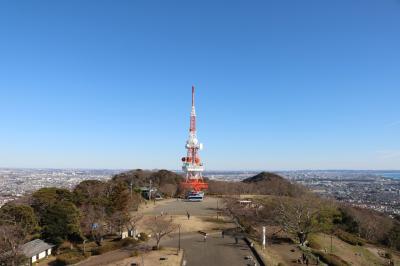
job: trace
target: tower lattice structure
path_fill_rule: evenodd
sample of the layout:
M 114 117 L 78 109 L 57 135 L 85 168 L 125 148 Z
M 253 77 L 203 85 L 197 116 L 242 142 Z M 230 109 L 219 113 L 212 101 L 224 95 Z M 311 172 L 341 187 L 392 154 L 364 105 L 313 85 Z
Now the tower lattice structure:
M 189 136 L 185 146 L 187 150 L 187 156 L 182 158 L 183 165 L 182 169 L 186 174 L 185 181 L 181 184 L 184 188 L 196 191 L 200 191 L 208 189 L 208 184 L 204 182 L 202 174 L 204 170 L 204 167 L 199 155 L 199 151 L 203 149 L 203 144 L 199 142 L 197 137 L 196 122 L 195 97 L 195 89 L 192 85 L 192 105 L 190 119 L 190 123 Z

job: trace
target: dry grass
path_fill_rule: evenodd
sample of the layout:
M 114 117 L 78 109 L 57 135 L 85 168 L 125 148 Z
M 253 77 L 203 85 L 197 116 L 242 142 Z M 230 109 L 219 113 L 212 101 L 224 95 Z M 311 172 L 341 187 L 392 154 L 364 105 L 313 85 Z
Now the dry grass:
M 294 265 L 293 261 L 297 260 L 302 254 L 296 246 L 297 245 L 287 243 L 268 245 L 265 250 L 262 250 L 262 246 L 255 242 L 256 249 L 262 254 L 263 258 L 267 264 L 272 266 L 283 265 Z
M 177 256 L 177 248 L 165 248 L 162 250 L 154 251 L 144 254 L 140 254 L 135 257 L 122 260 L 118 262 L 115 262 L 111 265 L 120 266 L 130 266 L 133 262 L 141 264 L 142 262 L 142 257 L 146 266 L 179 266 L 181 262 L 183 254 L 181 250 Z M 161 257 L 168 259 L 165 260 L 160 260 Z

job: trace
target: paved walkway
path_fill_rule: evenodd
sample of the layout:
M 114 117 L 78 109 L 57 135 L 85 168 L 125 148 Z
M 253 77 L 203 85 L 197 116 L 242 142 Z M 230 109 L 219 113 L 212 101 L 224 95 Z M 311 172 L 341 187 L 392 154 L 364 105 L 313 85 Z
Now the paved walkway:
M 181 235 L 181 248 L 184 248 L 185 254 L 186 266 L 233 266 L 254 265 L 254 262 L 245 259 L 246 256 L 252 256 L 252 252 L 243 240 L 239 240 L 238 244 L 235 244 L 235 238 L 228 236 L 222 237 L 220 233 L 213 233 L 207 237 L 206 243 L 203 236 L 199 234 L 189 234 Z M 178 236 L 174 235 L 171 239 L 164 241 L 162 245 L 177 247 L 178 243 Z

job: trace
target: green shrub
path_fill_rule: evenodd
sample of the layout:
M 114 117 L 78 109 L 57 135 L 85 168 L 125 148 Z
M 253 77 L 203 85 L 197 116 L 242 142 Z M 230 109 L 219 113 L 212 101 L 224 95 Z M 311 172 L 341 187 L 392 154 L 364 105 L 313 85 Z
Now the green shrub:
M 134 250 L 131 254 L 131 257 L 135 257 L 139 256 L 139 254 L 138 250 Z
M 363 246 L 365 242 L 363 239 L 352 234 L 344 231 L 338 231 L 336 234 L 339 239 L 351 245 L 356 245 Z
M 117 242 L 120 247 L 125 247 L 133 245 L 136 245 L 137 243 L 137 241 L 135 239 L 131 238 L 127 238 L 123 239 L 118 242 Z
M 350 264 L 339 257 L 333 254 L 327 253 L 320 251 L 313 250 L 312 253 L 317 256 L 319 256 L 320 260 L 325 263 L 331 266 L 350 266 Z
M 393 257 L 393 255 L 389 252 L 385 252 L 384 257 L 387 259 L 392 259 Z
M 143 241 L 144 242 L 148 240 L 148 235 L 146 233 L 142 232 L 139 234 L 139 240 Z
M 127 247 L 132 245 L 136 245 L 137 243 L 137 241 L 131 238 L 127 238 L 117 241 L 107 242 L 103 242 L 103 245 L 99 247 L 92 249 L 92 255 L 100 255 L 123 247 Z
M 100 255 L 117 249 L 120 248 L 120 247 L 117 242 L 108 242 L 110 243 L 105 243 L 101 246 L 94 249 L 92 249 L 92 255 Z

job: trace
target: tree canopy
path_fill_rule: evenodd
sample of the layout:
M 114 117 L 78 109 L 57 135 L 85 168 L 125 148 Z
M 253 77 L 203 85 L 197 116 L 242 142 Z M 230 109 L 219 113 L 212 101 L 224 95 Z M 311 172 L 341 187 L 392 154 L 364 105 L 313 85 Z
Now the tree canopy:
M 82 237 L 80 229 L 80 212 L 72 202 L 64 201 L 60 201 L 62 202 L 57 202 L 48 207 L 42 215 L 41 222 L 43 229 L 43 237 L 47 240 L 57 245 L 61 244 L 64 240 L 68 240 L 72 242 L 77 242 L 82 240 Z

